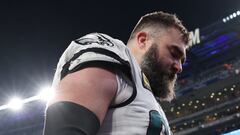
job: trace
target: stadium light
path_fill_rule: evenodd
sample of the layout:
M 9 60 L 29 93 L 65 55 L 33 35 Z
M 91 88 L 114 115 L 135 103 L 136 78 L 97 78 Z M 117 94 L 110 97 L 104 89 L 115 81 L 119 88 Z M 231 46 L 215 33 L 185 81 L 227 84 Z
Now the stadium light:
M 234 18 L 238 15 L 235 13 L 232 14 Z
M 237 11 L 233 13 L 226 17 L 221 20 L 225 23 L 228 21 L 230 21 L 230 20 L 235 18 L 240 15 L 240 11 Z
M 23 103 L 21 99 L 19 98 L 15 97 L 11 99 L 7 106 L 9 106 L 7 107 L 13 110 L 19 110 L 23 107 Z
M 238 14 L 236 15 L 240 15 L 240 11 L 235 12 Z
M 55 94 L 55 91 L 50 87 L 46 87 L 42 88 L 38 95 L 38 98 L 44 101 L 47 101 L 53 98 Z
M 224 23 L 227 21 L 224 17 L 223 20 Z

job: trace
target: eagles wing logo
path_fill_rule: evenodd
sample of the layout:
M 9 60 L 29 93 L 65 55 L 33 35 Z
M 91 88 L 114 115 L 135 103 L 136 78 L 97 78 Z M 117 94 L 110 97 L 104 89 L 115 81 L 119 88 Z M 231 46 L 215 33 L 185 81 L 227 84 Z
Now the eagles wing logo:
M 91 45 L 93 43 L 97 43 L 99 45 L 106 45 L 110 47 L 113 47 L 114 45 L 109 39 L 100 34 L 97 34 L 93 35 L 97 37 L 95 38 L 86 38 L 88 37 L 84 38 L 80 38 L 74 41 L 77 43 L 81 45 Z

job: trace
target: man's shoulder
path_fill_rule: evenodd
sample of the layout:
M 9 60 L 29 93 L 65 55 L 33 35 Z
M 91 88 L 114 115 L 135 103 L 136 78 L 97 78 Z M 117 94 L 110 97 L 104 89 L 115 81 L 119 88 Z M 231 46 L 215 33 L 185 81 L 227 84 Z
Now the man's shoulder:
M 102 60 L 113 61 L 113 59 L 120 61 L 119 59 L 121 59 L 124 61 L 129 61 L 129 57 L 127 53 L 127 48 L 125 44 L 121 41 L 117 39 L 111 37 L 105 34 L 99 33 L 91 33 L 72 41 L 68 48 L 65 51 L 64 56 L 63 54 L 64 60 L 74 59 L 79 57 L 80 56 L 81 56 L 81 60 Z
M 92 45 L 96 44 L 102 46 L 112 47 L 117 46 L 122 46 L 126 47 L 126 45 L 120 40 L 112 37 L 106 34 L 100 33 L 94 32 L 96 33 L 91 33 L 79 38 L 73 41 L 80 45 Z

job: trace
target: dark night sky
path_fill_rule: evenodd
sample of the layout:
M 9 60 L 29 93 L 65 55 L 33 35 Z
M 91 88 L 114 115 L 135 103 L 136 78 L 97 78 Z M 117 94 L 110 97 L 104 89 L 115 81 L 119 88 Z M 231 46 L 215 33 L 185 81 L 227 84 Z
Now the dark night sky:
M 116 1 L 112 0 L 88 0 L 74 0 L 62 1 L 58 0 L 40 1 L 20 1 L 7 0 L 0 2 L 0 76 L 0 105 L 6 103 L 9 97 L 15 95 L 19 95 L 24 98 L 29 97 L 34 95 L 42 85 L 50 84 L 52 79 L 55 67 L 61 54 L 68 45 L 70 41 L 91 32 L 100 32 L 105 33 L 122 40 L 126 42 L 131 31 L 140 16 L 152 11 L 161 10 L 177 14 L 183 21 L 190 31 L 197 27 L 202 28 L 240 9 L 240 0 L 163 0 L 127 0 L 129 1 L 120 0 Z

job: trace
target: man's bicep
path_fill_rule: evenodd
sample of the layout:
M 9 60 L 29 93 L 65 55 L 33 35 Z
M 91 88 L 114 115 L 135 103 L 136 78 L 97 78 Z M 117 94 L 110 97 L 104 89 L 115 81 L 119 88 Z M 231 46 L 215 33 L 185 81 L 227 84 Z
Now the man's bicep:
M 110 103 L 113 97 L 114 97 L 117 90 L 117 82 L 115 74 L 112 71 L 101 68 L 93 67 L 88 67 L 90 68 L 85 68 L 79 71 L 69 74 L 62 79 L 59 84 L 59 85 L 56 90 L 56 94 L 55 98 L 51 101 L 49 102 L 49 106 L 54 103 L 62 101 L 69 101 L 80 105 L 87 108 L 95 114 L 102 123 L 102 119 L 103 120 Z

